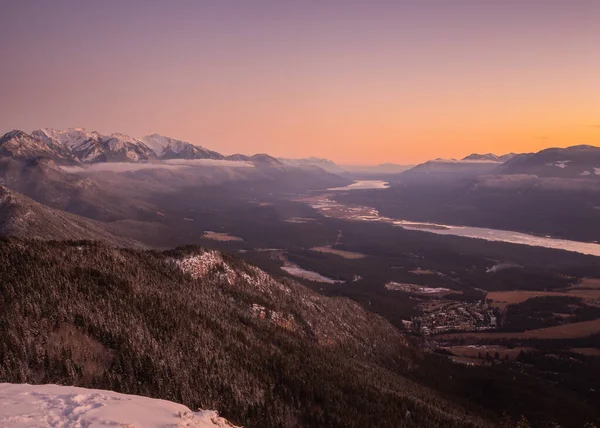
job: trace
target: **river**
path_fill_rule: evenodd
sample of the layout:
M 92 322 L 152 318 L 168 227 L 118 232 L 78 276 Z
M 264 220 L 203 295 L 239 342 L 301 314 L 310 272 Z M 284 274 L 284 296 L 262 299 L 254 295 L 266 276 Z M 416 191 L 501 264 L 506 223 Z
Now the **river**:
M 333 188 L 322 194 L 302 199 L 325 216 L 357 221 L 386 222 L 407 229 L 443 235 L 448 235 L 533 246 L 570 251 L 595 256 L 600 256 L 600 244 L 568 240 L 549 237 L 542 237 L 520 232 L 486 228 L 457 225 L 450 225 L 410 221 L 381 216 L 375 208 L 364 206 L 352 206 L 339 203 L 332 199 L 336 192 L 343 191 L 368 190 L 384 189 L 389 187 L 388 183 L 378 180 L 362 180 L 345 187 Z

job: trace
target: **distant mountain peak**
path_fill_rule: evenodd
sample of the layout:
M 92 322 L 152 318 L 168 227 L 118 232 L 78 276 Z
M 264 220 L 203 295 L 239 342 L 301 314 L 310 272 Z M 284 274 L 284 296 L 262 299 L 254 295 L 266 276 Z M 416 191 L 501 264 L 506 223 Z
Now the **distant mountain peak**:
M 467 161 L 479 161 L 500 162 L 504 162 L 512 158 L 518 154 L 512 152 L 501 155 L 497 155 L 493 153 L 482 154 L 474 153 L 470 155 L 463 158 L 462 160 Z
M 264 153 L 259 153 L 252 156 L 250 156 L 250 161 L 251 161 L 255 163 L 266 165 L 283 165 L 283 163 L 279 160 L 275 158 L 274 157 Z
M 499 162 L 500 160 L 498 156 L 492 153 L 482 154 L 472 153 L 474 154 L 469 155 L 462 159 L 463 160 L 469 160 L 488 161 Z
M 502 172 L 512 174 L 533 174 L 542 177 L 579 178 L 586 177 L 590 179 L 594 179 L 599 175 L 595 172 L 600 170 L 600 147 L 588 145 L 577 145 L 564 148 L 547 148 L 536 153 L 532 153 L 515 156 L 506 163 L 502 165 Z
M 9 139 L 22 137 L 27 135 L 26 133 L 20 130 L 16 129 L 13 130 L 8 132 L 1 137 L 0 138 L 0 142 L 6 141 Z
M 159 159 L 208 159 L 221 160 L 226 158 L 219 153 L 191 143 L 155 133 L 141 138 L 141 141 L 149 147 L 156 154 Z
M 251 160 L 250 156 L 244 155 L 239 153 L 237 154 L 230 155 L 225 158 L 226 160 L 235 161 L 249 161 Z
M 0 156 L 7 156 L 19 158 L 37 158 L 42 157 L 59 161 L 66 162 L 73 160 L 71 154 L 63 148 L 48 144 L 44 141 L 39 139 L 20 130 L 13 130 L 0 137 Z

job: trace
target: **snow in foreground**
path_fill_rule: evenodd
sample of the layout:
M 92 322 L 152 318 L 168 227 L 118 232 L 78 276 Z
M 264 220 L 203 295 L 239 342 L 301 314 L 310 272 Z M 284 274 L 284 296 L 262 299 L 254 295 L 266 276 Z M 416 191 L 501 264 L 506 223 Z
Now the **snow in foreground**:
M 214 411 L 205 411 L 193 412 L 183 405 L 167 401 L 132 395 L 119 394 L 111 391 L 89 389 L 67 386 L 47 385 L 9 384 L 4 383 L 0 385 L 0 427 L 55 427 L 60 428 L 103 427 L 107 426 L 137 428 L 178 427 L 203 428 L 229 428 L 233 426 Z

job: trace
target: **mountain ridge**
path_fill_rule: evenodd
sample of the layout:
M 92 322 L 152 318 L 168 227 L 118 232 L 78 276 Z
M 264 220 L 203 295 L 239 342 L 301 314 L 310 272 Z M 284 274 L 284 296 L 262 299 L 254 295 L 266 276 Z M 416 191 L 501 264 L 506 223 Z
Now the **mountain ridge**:
M 96 240 L 106 242 L 110 245 L 144 248 L 143 245 L 131 239 L 125 238 L 110 230 L 110 226 L 104 223 L 45 206 L 27 197 L 0 185 L 0 235 L 47 240 Z
M 192 160 L 197 159 L 247 161 L 263 165 L 282 165 L 282 162 L 267 154 L 255 154 L 251 156 L 241 155 L 226 156 L 198 145 L 181 140 L 156 134 L 152 134 L 139 138 L 120 133 L 102 134 L 96 131 L 88 131 L 83 128 L 69 128 L 65 129 L 44 128 L 35 130 L 28 134 L 20 130 L 12 130 L 0 137 L 0 156 L 27 158 L 47 158 L 62 164 L 88 164 L 114 162 L 145 162 L 180 159 Z

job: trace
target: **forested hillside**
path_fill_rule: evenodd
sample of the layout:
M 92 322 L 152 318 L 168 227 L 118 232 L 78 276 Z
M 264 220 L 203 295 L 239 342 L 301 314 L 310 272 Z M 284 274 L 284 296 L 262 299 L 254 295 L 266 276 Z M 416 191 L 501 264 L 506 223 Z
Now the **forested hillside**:
M 48 242 L 4 239 L 0 240 L 0 382 L 61 383 L 157 397 L 180 402 L 193 409 L 200 407 L 215 409 L 232 422 L 250 427 L 325 426 L 329 427 L 486 426 L 474 413 L 407 379 L 415 367 L 415 357 L 402 335 L 385 321 L 348 300 L 320 296 L 296 283 L 278 281 L 253 266 L 216 252 L 190 248 L 161 253 L 150 251 L 120 250 L 102 244 L 86 242 Z

